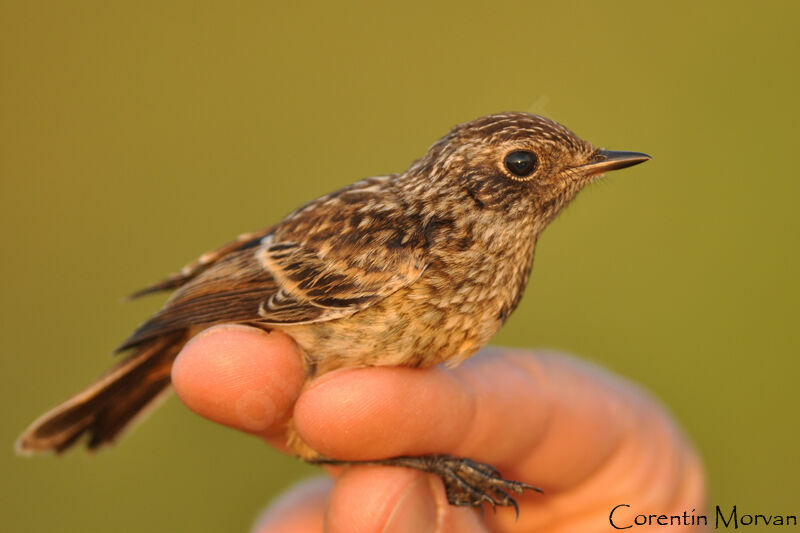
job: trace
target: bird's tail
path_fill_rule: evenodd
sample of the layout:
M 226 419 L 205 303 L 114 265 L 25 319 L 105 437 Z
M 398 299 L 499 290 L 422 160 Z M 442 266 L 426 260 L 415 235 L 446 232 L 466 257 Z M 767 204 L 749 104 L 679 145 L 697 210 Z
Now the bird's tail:
M 62 452 L 77 442 L 85 432 L 89 435 L 87 446 L 91 449 L 110 443 L 150 406 L 169 388 L 172 363 L 185 342 L 184 332 L 159 337 L 143 344 L 83 391 L 41 416 L 21 435 L 16 444 L 17 451 L 24 454 L 52 450 Z

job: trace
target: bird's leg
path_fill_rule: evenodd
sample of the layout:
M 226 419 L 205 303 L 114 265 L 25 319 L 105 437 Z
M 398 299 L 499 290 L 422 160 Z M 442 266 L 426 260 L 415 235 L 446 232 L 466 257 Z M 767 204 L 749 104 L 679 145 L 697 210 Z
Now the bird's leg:
M 443 481 L 449 503 L 453 505 L 480 507 L 484 503 L 490 504 L 493 508 L 497 506 L 513 506 L 518 513 L 517 503 L 508 493 L 523 494 L 526 489 L 542 493 L 541 489 L 522 482 L 503 479 L 495 468 L 490 465 L 477 462 L 470 459 L 441 454 L 419 456 L 404 456 L 380 460 L 358 461 L 345 461 L 319 456 L 309 460 L 310 463 L 325 465 L 377 465 L 407 467 L 438 475 Z

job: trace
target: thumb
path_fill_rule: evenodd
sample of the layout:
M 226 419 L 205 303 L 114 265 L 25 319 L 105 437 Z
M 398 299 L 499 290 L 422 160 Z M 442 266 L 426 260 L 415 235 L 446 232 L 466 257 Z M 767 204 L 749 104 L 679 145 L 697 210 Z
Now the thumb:
M 347 532 L 360 533 L 438 533 L 450 531 L 469 533 L 488 533 L 475 509 L 448 505 L 441 481 L 437 477 L 406 469 L 377 466 L 360 466 L 347 469 L 338 479 L 332 492 L 326 516 L 326 531 L 333 533 Z

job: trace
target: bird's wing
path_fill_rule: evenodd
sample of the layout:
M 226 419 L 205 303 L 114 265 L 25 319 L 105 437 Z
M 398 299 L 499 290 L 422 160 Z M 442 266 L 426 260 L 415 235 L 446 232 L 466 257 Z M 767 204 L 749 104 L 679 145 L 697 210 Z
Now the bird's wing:
M 123 350 L 165 333 L 194 326 L 202 326 L 225 322 L 234 322 L 266 325 L 311 323 L 345 317 L 369 306 L 417 280 L 427 266 L 424 248 L 401 247 L 394 249 L 380 246 L 379 253 L 325 254 L 300 243 L 277 241 L 273 235 L 267 235 L 258 246 L 231 252 L 207 267 L 174 293 L 162 309 L 138 329 L 118 349 Z
M 268 228 L 260 231 L 242 234 L 235 239 L 211 251 L 204 253 L 197 259 L 186 265 L 179 271 L 168 276 L 164 279 L 149 285 L 129 295 L 128 299 L 135 299 L 152 293 L 175 289 L 184 285 L 229 254 L 259 245 L 262 238 L 270 232 L 273 228 Z

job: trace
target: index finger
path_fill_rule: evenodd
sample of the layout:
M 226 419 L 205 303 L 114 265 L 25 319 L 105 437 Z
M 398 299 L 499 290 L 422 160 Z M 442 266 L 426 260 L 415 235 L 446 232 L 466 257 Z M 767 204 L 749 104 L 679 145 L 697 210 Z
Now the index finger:
M 268 332 L 255 328 L 233 325 L 214 326 L 196 336 L 182 349 L 173 366 L 172 379 L 178 396 L 193 411 L 216 422 L 251 433 L 267 437 L 285 434 L 285 424 L 305 379 L 302 357 L 298 348 L 289 336 L 276 331 Z
M 367 368 L 334 372 L 312 383 L 297 400 L 294 412 L 296 429 L 307 443 L 322 454 L 339 459 L 366 460 L 398 456 L 443 453 L 471 458 L 497 466 L 506 477 L 527 480 L 535 474 L 536 483 L 551 492 L 574 486 L 606 461 L 635 422 L 653 402 L 635 387 L 592 366 L 566 357 L 505 350 L 486 350 L 455 369 Z

